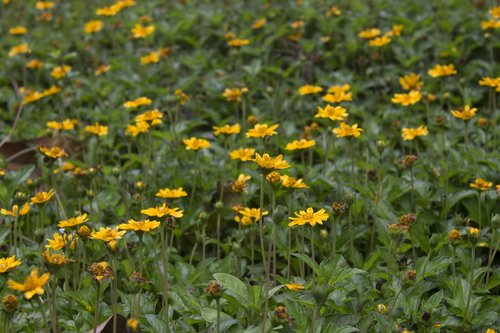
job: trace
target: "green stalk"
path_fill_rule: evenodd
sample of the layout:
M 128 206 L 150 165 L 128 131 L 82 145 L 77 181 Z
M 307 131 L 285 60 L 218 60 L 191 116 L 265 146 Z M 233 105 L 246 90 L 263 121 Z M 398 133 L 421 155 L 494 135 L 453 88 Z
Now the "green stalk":
M 96 295 L 95 307 L 94 322 L 94 328 L 93 333 L 97 333 L 97 329 L 99 322 L 99 305 L 100 287 L 101 283 L 99 282 L 97 282 Z
M 452 246 L 452 252 L 453 258 L 452 269 L 453 285 L 453 289 L 457 288 L 456 287 L 456 269 L 455 264 L 456 254 L 456 250 L 455 246 Z
M 216 332 L 219 333 L 220 333 L 220 299 L 218 298 L 216 299 L 217 309 L 217 325 Z
M 259 231 L 260 243 L 263 265 L 264 265 L 265 275 L 266 282 L 269 281 L 269 274 L 267 262 L 265 249 L 264 242 L 264 236 L 263 217 L 262 212 L 263 214 L 264 198 L 264 185 L 265 177 L 263 173 L 261 179 L 260 200 L 260 204 L 259 225 Z
M 464 325 L 467 318 L 471 319 L 471 317 L 469 313 L 469 308 L 472 297 L 473 292 L 474 276 L 474 272 L 475 252 L 475 244 L 472 244 L 471 253 L 470 267 L 469 286 L 469 290 L 465 309 L 464 314 Z

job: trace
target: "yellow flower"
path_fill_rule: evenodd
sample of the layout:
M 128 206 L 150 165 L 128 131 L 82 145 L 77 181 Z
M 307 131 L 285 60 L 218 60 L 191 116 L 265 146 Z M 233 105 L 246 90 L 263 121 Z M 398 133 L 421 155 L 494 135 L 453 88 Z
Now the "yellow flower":
M 211 146 L 210 142 L 208 140 L 194 137 L 192 137 L 188 139 L 183 139 L 183 143 L 185 144 L 186 148 L 186 150 L 192 150 L 196 151 L 200 149 L 207 148 Z
M 400 36 L 403 29 L 403 25 L 393 25 L 391 28 L 392 29 L 384 34 L 387 36 Z
M 490 19 L 492 20 L 485 21 L 481 21 L 481 26 L 483 30 L 492 29 L 496 29 L 500 28 L 500 20 L 496 20 Z
M 160 222 L 155 220 L 150 221 L 149 219 L 140 221 L 136 221 L 132 219 L 130 219 L 127 224 L 122 224 L 118 225 L 118 228 L 124 230 L 131 230 L 135 231 L 148 232 L 160 226 Z
M 479 237 L 479 229 L 477 228 L 472 227 L 468 229 L 469 235 L 471 238 L 475 238 L 475 239 Z
M 6 273 L 16 267 L 21 265 L 21 261 L 14 256 L 10 257 L 2 258 L 0 258 L 0 274 L 2 274 Z
M 272 171 L 266 176 L 266 180 L 272 183 L 276 183 L 281 182 L 281 176 L 279 172 L 277 171 Z
M 284 175 L 280 177 L 282 185 L 287 188 L 293 188 L 298 189 L 309 188 L 309 186 L 304 183 L 303 180 L 304 179 L 296 179 L 295 177 L 291 177 L 286 175 Z
M 155 26 L 153 25 L 147 26 L 143 26 L 139 23 L 137 24 L 136 24 L 132 30 L 132 37 L 135 39 L 144 38 L 151 34 L 155 31 Z
M 170 188 L 161 189 L 156 193 L 156 197 L 167 198 L 165 199 L 172 198 L 178 198 L 187 196 L 187 193 L 182 189 L 184 188 L 180 187 L 176 189 L 168 189 Z
M 279 155 L 275 157 L 271 157 L 266 153 L 261 156 L 259 153 L 256 153 L 255 156 L 256 157 L 251 160 L 252 161 L 257 164 L 260 168 L 272 170 L 276 169 L 277 170 L 290 168 L 290 164 L 285 160 L 283 160 L 283 156 Z
M 323 96 L 322 100 L 328 103 L 339 103 L 345 101 L 352 101 L 352 93 L 339 90 L 330 91 L 331 89 L 330 87 L 328 94 L 324 96 Z
M 251 148 L 241 148 L 232 151 L 229 153 L 230 157 L 234 160 L 238 159 L 242 161 L 251 161 L 255 153 L 255 149 Z
M 381 47 L 386 45 L 390 43 L 391 41 L 392 40 L 388 37 L 386 36 L 382 36 L 373 39 L 369 41 L 369 45 L 372 46 L 377 47 Z
M 419 74 L 414 73 L 410 73 L 410 74 L 403 76 L 399 78 L 399 82 L 401 86 L 404 90 L 409 90 L 411 91 L 416 90 L 420 90 L 422 87 L 424 82 L 420 81 L 420 77 L 421 78 Z
M 326 14 L 325 12 L 326 17 L 329 17 L 334 15 L 336 16 L 340 16 L 342 12 L 341 11 L 338 6 L 331 6 L 331 7 L 327 9 Z
M 365 39 L 370 39 L 378 36 L 379 34 L 380 36 L 380 30 L 376 28 L 372 28 L 361 31 L 358 35 L 358 37 Z
M 437 64 L 431 69 L 429 69 L 428 74 L 432 77 L 440 77 L 453 75 L 458 73 L 457 72 L 454 65 L 453 64 L 445 65 L 441 65 Z
M 170 208 L 164 203 L 160 206 L 141 210 L 141 213 L 150 216 L 162 217 L 168 215 L 176 218 L 180 218 L 183 217 L 183 211 L 178 208 Z
M 28 276 L 22 284 L 12 280 L 8 280 L 7 283 L 8 288 L 11 289 L 20 291 L 24 293 L 24 297 L 29 300 L 36 294 L 39 295 L 43 295 L 44 291 L 43 287 L 47 282 L 50 277 L 50 273 L 45 273 L 40 276 L 38 274 L 38 268 L 34 268 L 31 272 L 29 278 Z
M 484 332 L 487 333 L 496 333 L 496 332 L 493 328 L 489 328 Z
M 51 198 L 55 193 L 56 192 L 52 189 L 48 192 L 40 192 L 36 193 L 34 197 L 32 197 L 30 201 L 32 205 L 35 204 L 39 204 L 44 203 L 51 199 Z
M 428 130 L 426 126 L 421 125 L 417 128 L 403 128 L 402 131 L 402 137 L 404 141 L 410 141 L 420 136 L 424 136 L 428 135 Z
M 500 91 L 500 77 L 493 78 L 489 77 L 483 77 L 479 82 L 480 85 L 482 86 L 486 86 L 490 87 L 495 88 L 498 90 L 496 91 Z
M 156 109 L 148 111 L 147 111 L 135 117 L 134 121 L 138 123 L 141 122 L 151 122 L 151 125 L 156 125 L 162 123 L 161 119 L 163 118 L 163 114 Z
M 37 1 L 36 4 L 36 9 L 41 10 L 46 10 L 50 9 L 54 7 L 54 2 L 50 1 Z
M 393 98 L 391 100 L 392 103 L 396 104 L 400 104 L 404 106 L 407 106 L 412 105 L 416 103 L 421 100 L 422 96 L 421 92 L 420 92 L 416 90 L 413 90 L 406 94 L 395 94 Z
M 30 205 L 27 203 L 26 203 L 19 209 L 18 205 L 13 205 L 11 209 L 12 210 L 3 209 L 5 208 L 0 209 L 0 214 L 8 216 L 16 217 L 16 215 L 22 216 L 27 214 L 30 210 Z
M 95 71 L 94 74 L 97 76 L 99 76 L 105 73 L 111 69 L 111 65 L 105 65 L 101 64 Z
M 129 318 L 127 321 L 127 331 L 129 331 L 133 333 L 139 332 L 139 322 L 134 318 Z
M 65 65 L 61 65 L 63 66 L 58 66 L 53 69 L 51 73 L 51 76 L 56 79 L 59 79 L 66 76 L 71 70 L 71 66 Z
M 23 35 L 27 33 L 29 31 L 23 26 L 16 26 L 9 29 L 9 34 L 14 35 Z
M 236 101 L 241 102 L 241 98 L 243 94 L 248 92 L 248 88 L 244 87 L 242 88 L 237 88 L 229 89 L 231 88 L 226 88 L 222 95 L 222 96 L 226 98 L 227 101 Z
M 477 112 L 477 108 L 471 108 L 470 105 L 466 105 L 463 110 L 452 110 L 451 112 L 454 117 L 462 120 L 467 121 L 473 118 L 476 112 Z
M 241 39 L 235 38 L 237 39 L 232 39 L 228 41 L 228 45 L 234 47 L 240 47 L 245 46 L 250 44 L 250 41 L 247 39 Z
M 276 134 L 278 133 L 274 130 L 279 127 L 279 124 L 275 124 L 270 126 L 266 124 L 256 124 L 253 128 L 247 131 L 246 136 L 248 138 L 263 138 L 267 136 L 271 136 Z
M 251 27 L 255 30 L 258 29 L 262 28 L 267 22 L 266 18 L 261 18 L 255 21 L 254 22 Z
M 328 105 L 324 108 L 322 108 L 318 106 L 318 111 L 316 115 L 315 114 L 315 118 L 328 118 L 333 121 L 340 120 L 342 120 L 348 116 L 346 109 L 340 106 L 336 106 L 334 107 L 330 105 Z
M 315 145 L 315 141 L 314 140 L 310 140 L 303 139 L 299 140 L 295 140 L 287 144 L 285 149 L 293 151 L 294 150 L 299 150 L 309 148 Z
M 237 180 L 232 183 L 231 188 L 234 192 L 241 192 L 245 191 L 248 182 L 251 178 L 250 176 L 243 174 L 239 174 Z
M 322 92 L 323 90 L 323 88 L 319 86 L 308 85 L 304 85 L 298 89 L 299 94 L 302 95 L 316 94 Z
M 239 124 L 235 124 L 233 125 L 225 125 L 220 127 L 216 126 L 213 126 L 214 134 L 216 136 L 218 136 L 222 134 L 230 135 L 231 134 L 236 134 L 240 133 L 240 126 Z
M 303 27 L 304 25 L 305 24 L 303 20 L 298 20 L 296 21 L 295 21 L 291 23 L 290 24 L 291 27 L 295 29 L 297 29 Z
M 96 123 L 93 125 L 85 126 L 84 131 L 88 133 L 93 134 L 99 137 L 104 136 L 108 134 L 108 126 L 104 126 L 97 123 Z
M 53 147 L 49 148 L 47 147 L 39 146 L 38 149 L 39 151 L 48 157 L 56 159 L 67 155 L 63 148 L 57 147 Z
M 23 43 L 16 46 L 13 46 L 10 50 L 8 55 L 10 56 L 8 57 L 13 57 L 19 54 L 23 54 L 31 52 L 31 51 L 29 48 L 27 43 Z
M 112 5 L 113 6 L 103 7 L 96 9 L 96 14 L 99 16 L 114 16 L 122 9 L 120 6 Z
M 26 64 L 26 68 L 33 69 L 37 69 L 42 67 L 44 63 L 36 59 L 32 59 Z
M 292 221 L 287 225 L 290 227 L 297 225 L 302 225 L 309 224 L 312 226 L 318 224 L 322 225 L 324 220 L 325 222 L 329 217 L 323 208 L 318 211 L 314 212 L 313 208 L 309 207 L 304 211 L 300 211 L 299 213 L 295 212 L 294 213 L 296 217 L 288 217 Z
M 242 216 L 237 216 L 235 217 L 235 221 L 243 225 L 249 225 L 259 220 L 261 212 L 260 208 L 241 207 L 241 208 L 236 209 L 236 212 Z M 270 213 L 267 211 L 262 211 L 262 216 L 266 216 Z
M 60 228 L 69 228 L 80 225 L 88 221 L 87 214 L 83 214 L 75 217 L 70 218 L 67 220 L 65 220 L 59 221 L 58 226 Z
M 160 59 L 160 55 L 159 53 L 155 51 L 151 51 L 150 53 L 140 58 L 140 63 L 144 65 L 154 63 L 158 63 Z
M 59 233 L 54 233 L 53 235 L 53 239 L 47 239 L 47 243 L 44 247 L 55 250 L 60 250 L 64 248 L 69 244 L 71 249 L 75 249 L 75 240 L 73 239 L 73 235 L 69 235 L 63 234 L 62 237 Z
M 493 186 L 493 182 L 489 182 L 484 179 L 480 178 L 476 178 L 474 182 L 469 184 L 471 188 L 474 188 L 481 191 L 487 191 Z
M 63 254 L 57 253 L 51 254 L 49 250 L 45 250 L 44 252 L 44 256 L 48 264 L 55 265 L 64 265 L 75 261 L 73 260 L 68 258 Z
M 127 126 L 126 133 L 135 137 L 142 133 L 147 133 L 150 127 L 150 126 L 147 122 L 143 121 L 142 122 L 138 122 L 134 125 L 131 124 Z
M 84 31 L 88 34 L 92 34 L 100 31 L 103 27 L 103 22 L 99 20 L 90 20 L 92 21 L 88 21 L 84 26 Z
M 125 102 L 123 105 L 126 108 L 136 108 L 140 106 L 153 104 L 152 103 L 151 99 L 150 99 L 146 97 L 140 97 L 134 100 Z
M 355 125 L 350 126 L 343 122 L 341 122 L 339 128 L 336 128 L 331 131 L 336 134 L 337 137 L 346 137 L 353 136 L 356 138 L 358 138 L 363 130 L 362 128 L 358 128 L 358 124 L 353 124 Z
M 351 88 L 349 84 L 345 84 L 341 85 L 336 85 L 329 87 L 328 91 L 326 92 L 329 94 L 338 94 L 342 92 L 348 92 L 350 89 Z
M 110 266 L 107 262 L 97 262 L 99 263 L 94 263 L 88 267 L 87 271 L 91 274 L 94 279 L 100 283 L 107 277 L 111 275 L 112 275 L 112 270 Z
M 386 313 L 387 311 L 387 306 L 381 303 L 377 305 L 377 311 L 382 314 Z
M 295 291 L 299 291 L 304 289 L 305 288 L 303 284 L 297 283 L 289 283 L 284 285 L 290 290 Z
M 178 100 L 180 105 L 182 105 L 186 103 L 189 99 L 189 97 L 185 92 L 180 89 L 176 89 L 174 93 Z
M 125 230 L 121 231 L 118 230 L 118 227 L 112 228 L 114 229 L 107 227 L 102 227 L 97 231 L 92 232 L 90 238 L 100 240 L 107 242 L 116 241 L 114 240 L 121 239 L 126 232 Z

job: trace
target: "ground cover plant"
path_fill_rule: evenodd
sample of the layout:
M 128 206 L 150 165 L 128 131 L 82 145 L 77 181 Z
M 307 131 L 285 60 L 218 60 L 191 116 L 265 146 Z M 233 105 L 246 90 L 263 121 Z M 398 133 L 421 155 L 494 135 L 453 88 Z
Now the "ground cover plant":
M 498 126 L 500 4 L 494 1 L 475 0 L 409 1 L 382 0 L 294 1 L 192 1 L 132 0 L 39 1 L 1 0 L 2 47 L 0 73 L 0 277 L 1 332 L 473 332 L 497 332 L 500 327 L 500 238 Z

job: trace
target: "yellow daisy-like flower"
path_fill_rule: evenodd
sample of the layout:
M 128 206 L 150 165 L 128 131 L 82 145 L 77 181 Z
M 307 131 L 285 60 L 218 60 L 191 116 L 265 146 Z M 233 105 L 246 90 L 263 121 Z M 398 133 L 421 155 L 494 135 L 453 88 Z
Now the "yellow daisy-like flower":
M 30 202 L 32 205 L 35 204 L 39 204 L 44 203 L 51 199 L 55 192 L 52 188 L 49 192 L 39 192 L 34 195 L 31 199 Z
M 372 28 L 361 31 L 358 35 L 358 37 L 365 39 L 370 39 L 378 36 L 382 32 L 377 28 Z
M 269 136 L 271 136 L 277 134 L 276 130 L 279 126 L 279 124 L 275 124 L 270 126 L 267 124 L 255 124 L 253 128 L 247 131 L 246 136 L 248 138 L 263 138 Z
M 94 71 L 95 76 L 99 76 L 107 72 L 111 69 L 111 65 L 106 65 L 102 64 Z
M 301 189 L 305 188 L 309 188 L 309 186 L 303 182 L 303 179 L 297 179 L 297 178 L 285 175 L 284 175 L 280 177 L 281 183 L 284 187 L 289 188 Z
M 300 140 L 295 140 L 287 144 L 285 149 L 288 150 L 292 150 L 290 151 L 305 149 L 309 148 L 315 145 L 315 141 L 313 140 L 302 139 Z
M 163 118 L 163 114 L 159 111 L 156 109 L 148 111 L 147 111 L 135 117 L 134 121 L 138 123 L 141 122 L 151 122 L 151 125 L 156 125 L 162 123 L 161 119 Z
M 493 185 L 493 183 L 486 180 L 482 178 L 476 178 L 474 182 L 469 184 L 470 187 L 482 191 L 488 191 Z
M 23 35 L 27 33 L 29 31 L 23 26 L 16 26 L 9 29 L 9 34 L 14 35 Z
M 384 34 L 387 36 L 400 36 L 403 29 L 404 28 L 403 25 L 394 25 L 390 28 L 392 29 Z
M 412 91 L 415 90 L 419 90 L 423 87 L 423 82 L 419 79 L 421 79 L 421 75 L 414 73 L 410 73 L 410 74 L 403 76 L 399 78 L 399 82 L 401 86 L 404 90 L 408 90 Z
M 249 225 L 259 220 L 261 212 L 260 208 L 239 207 L 236 211 L 237 213 L 241 215 L 242 216 L 237 216 L 235 217 L 235 221 L 243 225 Z M 267 211 L 262 211 L 262 216 L 266 216 L 270 213 Z
M 176 89 L 174 93 L 178 100 L 180 105 L 182 105 L 186 103 L 189 99 L 189 97 L 185 92 L 180 89 Z
M 24 297 L 29 300 L 35 295 L 43 295 L 44 291 L 43 286 L 46 284 L 50 277 L 50 273 L 45 273 L 40 276 L 38 274 L 38 268 L 34 268 L 29 275 L 22 284 L 12 280 L 8 280 L 7 283 L 8 288 L 19 291 L 24 293 Z
M 104 126 L 97 123 L 96 123 L 93 125 L 85 126 L 84 131 L 88 133 L 93 134 L 99 137 L 104 136 L 108 134 L 108 126 Z
M 94 279 L 100 283 L 107 277 L 111 276 L 113 273 L 112 274 L 112 269 L 109 264 L 108 262 L 97 262 L 99 263 L 94 263 L 90 265 L 87 269 L 87 271 L 91 274 Z
M 314 212 L 313 208 L 310 207 L 305 210 L 307 211 L 294 212 L 296 217 L 288 217 L 292 221 L 287 225 L 290 227 L 297 225 L 302 225 L 309 224 L 312 226 L 318 224 L 322 225 L 324 221 L 328 220 L 329 217 L 323 208 L 318 211 Z
M 130 230 L 144 232 L 148 232 L 159 227 L 161 223 L 158 221 L 154 220 L 150 221 L 149 219 L 140 221 L 136 221 L 132 219 L 130 219 L 127 224 L 122 224 L 118 225 L 118 228 L 124 230 Z
M 334 92 L 329 92 L 327 95 L 323 96 L 322 100 L 328 103 L 338 103 L 346 101 L 352 101 L 352 93 L 343 91 L 336 91 Z
M 27 43 L 23 43 L 12 47 L 11 48 L 8 53 L 9 57 L 13 57 L 19 54 L 23 54 L 31 52 L 31 51 Z
M 176 189 L 171 189 L 167 188 L 161 189 L 156 193 L 156 197 L 166 198 L 167 199 L 174 198 L 178 198 L 187 196 L 187 192 L 184 191 L 182 187 L 180 187 Z
M 67 258 L 64 254 L 56 253 L 52 254 L 49 250 L 45 250 L 44 252 L 44 256 L 48 264 L 52 265 L 61 266 L 69 263 L 74 262 L 74 260 Z
M 230 135 L 231 134 L 239 134 L 241 130 L 241 129 L 239 124 L 235 124 L 233 125 L 226 125 L 219 127 L 217 126 L 213 126 L 214 134 L 216 136 L 218 136 L 222 134 Z
M 369 41 L 369 45 L 372 46 L 377 47 L 381 47 L 391 43 L 392 39 L 386 36 L 380 36 L 382 37 L 377 37 Z
M 473 118 L 474 117 L 476 112 L 477 112 L 477 108 L 471 108 L 470 105 L 466 105 L 463 109 L 464 110 L 452 110 L 451 113 L 455 118 L 461 119 L 465 121 L 467 121 Z
M 481 21 L 481 23 L 480 23 L 483 30 L 492 29 L 496 29 L 500 28 L 500 20 L 497 20 L 492 19 L 485 21 Z
M 68 235 L 64 234 L 62 235 L 58 233 L 54 233 L 53 235 L 53 239 L 47 239 L 47 243 L 45 246 L 46 248 L 54 250 L 60 250 L 64 248 L 69 244 L 71 249 L 75 249 L 75 239 L 73 239 L 73 235 Z
M 51 1 L 37 1 L 36 4 L 36 9 L 41 10 L 48 10 L 53 8 L 55 4 Z
M 326 18 L 327 17 L 334 16 L 340 16 L 342 12 L 341 11 L 339 7 L 334 5 L 334 6 L 329 7 L 325 13 Z
M 402 131 L 402 137 L 404 141 L 410 141 L 420 136 L 424 136 L 428 135 L 428 130 L 426 126 L 421 125 L 417 128 L 403 128 Z
M 160 59 L 160 54 L 156 51 L 151 51 L 150 53 L 140 58 L 140 63 L 144 65 L 150 64 L 153 63 L 158 63 Z
M 93 231 L 90 237 L 90 238 L 104 241 L 105 242 L 109 242 L 114 241 L 118 239 L 121 239 L 126 232 L 125 230 L 119 231 L 118 227 L 112 228 L 114 229 L 107 227 L 102 227 L 97 231 Z
M 222 96 L 228 101 L 234 101 L 241 102 L 241 99 L 243 94 L 248 92 L 248 88 L 246 87 L 242 87 L 244 88 L 226 88 L 223 93 Z
M 290 164 L 285 160 L 283 160 L 283 156 L 279 155 L 275 157 L 271 157 L 270 155 L 266 153 L 261 156 L 259 153 L 255 153 L 255 157 L 250 161 L 252 161 L 258 165 L 259 167 L 263 169 L 276 170 L 286 169 L 290 167 Z
M 143 121 L 139 122 L 138 121 L 135 125 L 129 124 L 131 125 L 127 125 L 126 134 L 135 137 L 142 133 L 147 133 L 150 127 L 150 126 L 147 122 Z
M 333 121 L 341 120 L 345 119 L 348 115 L 345 108 L 344 108 L 340 106 L 336 106 L 334 107 L 330 105 L 328 105 L 324 108 L 322 108 L 318 106 L 318 111 L 316 115 L 315 114 L 315 118 L 327 118 Z
M 146 97 L 139 97 L 137 99 L 125 102 L 123 105 L 126 108 L 136 108 L 140 106 L 146 105 L 150 105 L 152 104 L 152 100 Z
M 160 206 L 141 210 L 141 213 L 150 216 L 162 217 L 167 215 L 172 217 L 179 218 L 183 217 L 183 211 L 178 208 L 170 208 L 164 203 Z
M 480 85 L 483 86 L 487 86 L 493 88 L 497 88 L 497 92 L 499 90 L 500 86 L 500 77 L 493 78 L 489 77 L 483 77 L 479 82 Z
M 39 151 L 48 157 L 56 159 L 62 157 L 67 156 L 66 152 L 62 148 L 58 147 L 52 147 L 48 148 L 48 147 L 39 146 L 38 149 Z
M 242 161 L 251 161 L 255 153 L 255 149 L 251 148 L 241 148 L 231 151 L 229 154 L 231 159 L 235 160 L 238 159 Z
M 350 126 L 343 122 L 341 122 L 339 128 L 336 128 L 331 131 L 336 134 L 337 137 L 347 137 L 352 136 L 356 138 L 358 138 L 363 130 L 362 128 L 358 128 L 358 124 L 353 124 L 355 125 Z
M 349 84 L 344 84 L 342 85 L 336 85 L 329 87 L 329 89 L 327 91 L 328 94 L 338 94 L 342 92 L 348 92 L 351 88 Z
M 3 209 L 5 208 L 0 209 L 0 214 L 8 216 L 16 217 L 16 215 L 22 216 L 27 214 L 30 210 L 30 205 L 27 203 L 26 203 L 20 208 L 20 210 L 18 205 L 13 205 L 11 209 L 12 210 Z
M 118 7 L 120 6 L 113 5 L 111 5 L 113 6 L 103 7 L 96 9 L 96 15 L 101 16 L 115 16 L 122 8 Z
M 183 143 L 185 144 L 186 148 L 186 150 L 193 150 L 195 151 L 206 148 L 209 148 L 211 145 L 209 141 L 205 139 L 193 137 L 192 137 L 188 139 L 183 139 Z
M 244 39 L 234 38 L 236 39 L 232 39 L 227 42 L 229 46 L 237 48 L 238 47 L 240 47 L 245 46 L 250 44 L 250 42 L 248 39 Z
M 232 183 L 231 188 L 233 191 L 238 193 L 241 192 L 245 191 L 245 190 L 247 186 L 248 182 L 251 178 L 250 176 L 243 174 L 239 174 L 237 180 Z
M 254 22 L 251 27 L 255 30 L 262 28 L 267 22 L 266 18 L 261 18 L 255 21 Z
M 406 94 L 395 94 L 393 98 L 391 100 L 392 103 L 396 104 L 400 104 L 404 106 L 407 106 L 412 105 L 416 103 L 421 100 L 422 96 L 421 92 L 416 90 L 413 90 Z
M 78 120 L 74 119 L 66 119 L 61 122 L 54 121 L 50 121 L 46 124 L 49 129 L 60 130 L 73 130 L 78 123 Z
M 4 274 L 13 269 L 16 267 L 21 265 L 21 261 L 14 256 L 10 257 L 2 258 L 0 258 L 0 274 Z
M 93 34 L 99 32 L 103 27 L 103 22 L 99 20 L 90 20 L 92 21 L 88 21 L 84 26 L 84 31 L 88 34 Z
M 143 26 L 139 23 L 137 24 L 136 24 L 132 30 L 132 37 L 135 39 L 144 38 L 148 36 L 154 32 L 155 30 L 155 26 L 153 25 L 147 26 Z
M 42 67 L 43 66 L 43 62 L 40 62 L 42 61 L 36 59 L 32 59 L 26 64 L 26 68 L 33 69 L 37 69 Z
M 317 94 L 323 91 L 323 88 L 319 86 L 308 85 L 304 85 L 298 89 L 298 93 L 301 95 Z
M 58 66 L 52 69 L 51 76 L 56 79 L 59 79 L 64 77 L 71 71 L 72 67 L 68 65 L 61 65 L 63 66 Z
M 61 228 L 69 228 L 80 225 L 88 221 L 88 219 L 87 214 L 83 214 L 78 216 L 70 218 L 67 220 L 63 220 L 58 222 L 58 227 Z
M 432 77 L 436 78 L 437 77 L 449 76 L 452 75 L 457 74 L 457 72 L 454 65 L 452 64 L 445 65 L 441 65 L 437 64 L 431 69 L 429 69 L 428 74 Z
M 304 289 L 305 288 L 303 284 L 297 283 L 288 283 L 284 285 L 288 288 L 287 289 L 294 291 L 299 291 Z

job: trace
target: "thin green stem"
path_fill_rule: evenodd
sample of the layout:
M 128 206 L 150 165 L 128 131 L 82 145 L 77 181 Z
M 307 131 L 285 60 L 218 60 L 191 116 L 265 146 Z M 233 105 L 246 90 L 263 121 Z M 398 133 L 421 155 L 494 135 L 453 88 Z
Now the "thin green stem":
M 260 198 L 260 203 L 259 224 L 259 231 L 260 243 L 263 265 L 264 265 L 265 275 L 266 281 L 269 281 L 269 274 L 264 243 L 264 236 L 263 217 L 262 212 L 263 214 L 264 198 L 264 185 L 265 177 L 262 173 L 261 181 Z
M 94 327 L 93 332 L 96 333 L 97 333 L 97 329 L 99 322 L 99 306 L 100 288 L 100 282 L 97 282 L 96 293 L 95 309 L 94 318 Z
M 470 265 L 469 270 L 470 270 L 469 281 L 469 288 L 468 293 L 467 300 L 464 313 L 464 324 L 468 317 L 470 320 L 472 314 L 469 314 L 469 308 L 473 293 L 474 277 L 474 273 L 475 253 L 475 244 L 472 244 L 471 251 Z

